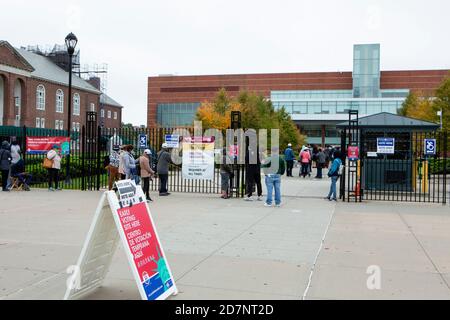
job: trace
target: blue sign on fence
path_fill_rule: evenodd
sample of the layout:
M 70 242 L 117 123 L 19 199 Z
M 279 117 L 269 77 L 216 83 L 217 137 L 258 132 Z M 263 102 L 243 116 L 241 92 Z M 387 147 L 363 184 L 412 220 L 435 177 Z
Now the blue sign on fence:
M 395 152 L 395 138 L 377 138 L 377 153 L 380 154 L 394 154 Z
M 142 149 L 146 149 L 147 147 L 147 136 L 144 134 L 140 134 L 139 137 L 139 148 Z
M 425 152 L 424 150 L 425 155 L 436 155 L 436 139 L 425 139 L 424 146 L 425 144 Z

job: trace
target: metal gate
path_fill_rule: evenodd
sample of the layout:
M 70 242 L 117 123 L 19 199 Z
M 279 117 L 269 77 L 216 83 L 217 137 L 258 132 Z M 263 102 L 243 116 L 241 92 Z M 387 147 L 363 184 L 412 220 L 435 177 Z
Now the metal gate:
M 449 137 L 448 132 L 436 131 L 386 131 L 381 129 L 377 131 L 363 131 L 359 134 L 360 158 L 357 164 L 356 174 L 350 170 L 349 161 L 345 158 L 346 167 L 344 181 L 344 186 L 341 190 L 341 194 L 346 201 L 358 200 L 358 196 L 363 200 L 386 201 L 421 202 L 446 204 L 449 198 L 450 182 L 448 175 L 450 171 L 450 163 L 447 159 L 449 155 Z M 393 153 L 382 154 L 377 152 L 379 138 L 394 141 Z M 346 129 L 342 137 L 342 142 L 347 148 L 349 144 L 349 133 Z M 355 177 L 350 180 L 350 176 Z

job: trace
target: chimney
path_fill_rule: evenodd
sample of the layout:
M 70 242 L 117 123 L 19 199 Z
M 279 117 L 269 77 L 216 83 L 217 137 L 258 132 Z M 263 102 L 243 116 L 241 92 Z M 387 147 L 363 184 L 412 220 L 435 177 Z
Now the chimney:
M 98 77 L 90 77 L 88 81 L 91 85 L 93 85 L 96 89 L 101 90 L 101 79 Z

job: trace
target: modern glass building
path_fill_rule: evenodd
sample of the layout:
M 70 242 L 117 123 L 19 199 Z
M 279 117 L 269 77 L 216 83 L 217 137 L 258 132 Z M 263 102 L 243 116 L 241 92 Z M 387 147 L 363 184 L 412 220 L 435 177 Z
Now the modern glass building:
M 358 110 L 360 117 L 385 112 L 396 114 L 410 92 L 410 89 L 381 89 L 380 62 L 380 44 L 370 44 L 366 45 L 354 45 L 353 71 L 352 76 L 353 90 L 307 90 L 285 91 L 271 91 L 271 99 L 276 109 L 283 107 L 299 125 L 301 131 L 308 136 L 309 144 L 331 145 L 340 143 L 340 134 L 334 125 L 348 119 L 348 111 L 353 110 Z
M 157 112 L 157 118 L 158 124 L 163 127 L 177 127 L 192 126 L 197 110 L 201 103 L 163 103 L 158 105 Z
M 231 96 L 236 96 L 243 91 L 253 92 L 271 100 L 276 108 L 285 107 L 297 125 L 308 137 L 308 142 L 312 144 L 334 145 L 340 143 L 340 135 L 335 125 L 348 119 L 348 110 L 358 110 L 360 117 L 383 112 L 387 112 L 395 114 L 411 91 L 425 95 L 432 96 L 445 77 L 449 76 L 450 70 L 421 70 L 381 71 L 380 66 L 381 53 L 379 44 L 354 45 L 353 62 L 353 70 L 344 72 L 315 72 L 209 75 L 190 75 L 186 76 L 164 75 L 148 78 L 148 104 L 147 123 L 149 127 L 156 126 L 171 127 L 191 125 L 201 101 L 212 101 L 222 87 Z

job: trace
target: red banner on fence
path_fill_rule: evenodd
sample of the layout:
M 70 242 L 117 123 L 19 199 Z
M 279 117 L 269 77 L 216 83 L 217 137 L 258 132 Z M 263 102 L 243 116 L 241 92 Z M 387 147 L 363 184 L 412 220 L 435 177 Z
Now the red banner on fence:
M 70 153 L 70 138 L 66 137 L 26 137 L 26 150 L 27 154 L 44 154 L 51 150 L 54 145 L 58 145 L 61 149 L 62 155 L 66 155 Z

